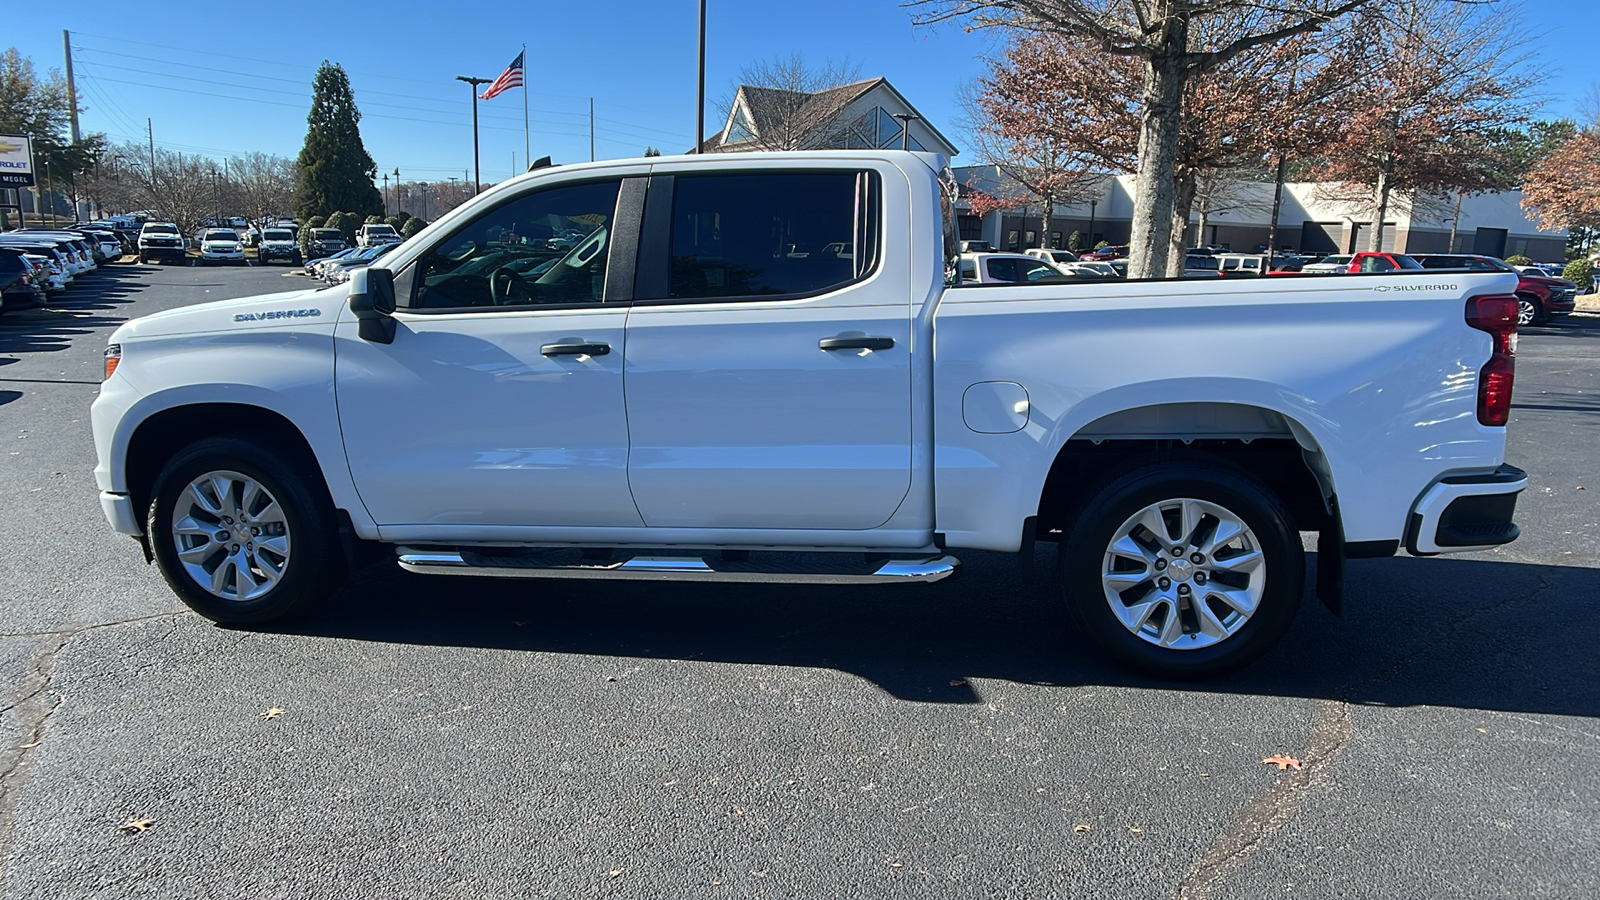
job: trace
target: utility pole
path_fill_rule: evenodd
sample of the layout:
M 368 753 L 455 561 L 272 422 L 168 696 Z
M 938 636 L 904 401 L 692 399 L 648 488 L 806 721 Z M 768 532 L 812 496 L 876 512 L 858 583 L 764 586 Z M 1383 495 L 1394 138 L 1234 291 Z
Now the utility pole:
M 465 76 L 456 76 L 456 80 L 468 83 L 470 87 L 472 100 L 473 133 L 474 155 L 474 174 L 475 194 L 481 191 L 481 172 L 479 162 L 479 137 L 477 104 L 478 98 L 477 86 L 493 83 L 494 79 L 488 79 Z
M 384 214 L 387 218 L 389 214 L 389 189 L 388 185 L 389 177 L 387 172 L 382 174 L 384 207 Z
M 695 145 L 692 152 L 699 154 L 704 136 L 705 77 L 706 43 L 706 0 L 699 0 L 698 33 L 698 67 L 697 84 Z
M 154 190 L 156 173 L 156 160 L 153 139 L 153 129 L 152 120 L 147 117 L 147 134 L 149 141 L 150 163 L 150 182 L 152 191 Z
M 81 139 L 79 120 L 79 114 L 75 84 L 69 32 L 64 29 L 63 34 L 66 81 L 70 104 L 70 133 L 73 144 L 79 143 Z
M 594 100 L 592 96 L 589 100 L 589 116 L 590 160 L 592 163 L 595 159 L 595 131 L 594 108 Z

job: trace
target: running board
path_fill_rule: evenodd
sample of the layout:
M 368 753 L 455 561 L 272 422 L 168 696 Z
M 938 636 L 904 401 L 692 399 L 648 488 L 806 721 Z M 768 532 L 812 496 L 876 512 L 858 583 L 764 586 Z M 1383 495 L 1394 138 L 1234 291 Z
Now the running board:
M 545 578 L 839 585 L 937 582 L 958 573 L 960 563 L 956 558 L 940 554 L 896 559 L 881 555 L 831 553 L 711 551 L 693 555 L 673 555 L 656 552 L 627 556 L 628 551 L 583 550 L 576 548 L 542 549 L 482 548 L 471 549 L 398 547 L 397 555 L 400 568 L 413 573 L 520 578 Z

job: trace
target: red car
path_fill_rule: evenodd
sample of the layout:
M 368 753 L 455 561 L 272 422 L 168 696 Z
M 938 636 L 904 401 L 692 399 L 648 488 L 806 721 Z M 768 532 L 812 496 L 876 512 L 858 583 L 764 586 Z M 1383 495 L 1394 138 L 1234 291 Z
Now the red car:
M 1423 268 L 1433 270 L 1497 271 L 1518 274 L 1519 282 L 1515 292 L 1519 303 L 1518 326 L 1547 324 L 1552 317 L 1569 315 L 1574 309 L 1578 288 L 1574 283 L 1565 279 L 1529 273 L 1522 273 L 1501 260 L 1487 256 L 1471 254 L 1420 254 L 1416 258 Z
M 1089 261 L 1106 261 L 1125 258 L 1129 255 L 1130 247 L 1126 245 L 1109 245 L 1102 248 L 1080 256 L 1080 260 Z

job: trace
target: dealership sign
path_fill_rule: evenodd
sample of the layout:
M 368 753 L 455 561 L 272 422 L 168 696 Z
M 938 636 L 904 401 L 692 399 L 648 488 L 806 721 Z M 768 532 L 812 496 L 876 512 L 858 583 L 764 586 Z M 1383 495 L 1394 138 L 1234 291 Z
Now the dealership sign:
M 13 188 L 31 186 L 35 184 L 30 138 L 25 136 L 0 134 L 0 187 Z

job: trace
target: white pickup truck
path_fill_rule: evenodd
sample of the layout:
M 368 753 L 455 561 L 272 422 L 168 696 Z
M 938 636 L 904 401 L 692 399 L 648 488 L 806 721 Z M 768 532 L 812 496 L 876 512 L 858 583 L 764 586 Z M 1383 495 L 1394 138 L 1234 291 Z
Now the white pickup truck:
M 116 530 L 139 537 L 175 592 L 199 614 L 227 623 L 263 622 L 293 613 L 337 590 L 344 572 L 378 550 L 412 572 L 509 577 L 866 583 L 930 582 L 954 574 L 961 550 L 1012 552 L 1029 574 L 1036 541 L 1059 542 L 1060 587 L 1079 627 L 1114 658 L 1147 672 L 1185 677 L 1230 670 L 1261 656 L 1288 627 L 1306 589 L 1301 532 L 1319 532 L 1318 593 L 1337 608 L 1345 558 L 1478 550 L 1514 540 L 1513 507 L 1527 476 L 1503 463 L 1515 344 L 1515 274 L 1446 273 L 960 286 L 959 247 L 942 158 L 899 150 L 654 157 L 541 169 L 504 183 L 450 213 L 346 285 L 184 307 L 127 322 L 110 337 L 106 379 L 92 410 L 102 507 Z

